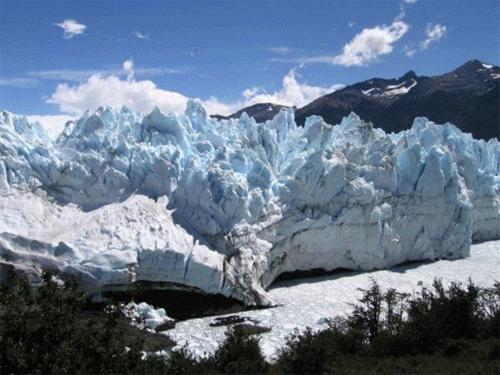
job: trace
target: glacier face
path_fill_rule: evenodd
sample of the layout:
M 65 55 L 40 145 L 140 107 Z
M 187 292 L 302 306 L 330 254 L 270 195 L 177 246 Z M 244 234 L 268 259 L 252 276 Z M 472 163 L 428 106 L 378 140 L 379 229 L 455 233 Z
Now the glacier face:
M 57 140 L 51 141 L 38 124 L 30 124 L 23 118 L 3 111 L 0 121 L 0 209 L 4 222 L 0 223 L 2 263 L 19 268 L 28 260 L 33 274 L 44 265 L 76 274 L 91 288 L 119 287 L 141 280 L 232 296 L 250 304 L 270 304 L 265 289 L 281 273 L 299 270 L 344 268 L 366 270 L 388 267 L 409 261 L 468 256 L 471 240 L 500 239 L 500 143 L 496 140 L 476 140 L 449 124 L 436 125 L 423 118 L 416 118 L 411 129 L 397 134 L 387 134 L 351 114 L 335 127 L 324 123 L 320 117 L 310 117 L 303 128 L 295 126 L 293 111 L 282 111 L 271 121 L 259 124 L 244 114 L 240 119 L 218 121 L 209 117 L 199 103 L 190 101 L 184 115 L 164 114 L 157 108 L 148 115 L 136 114 L 125 107 L 118 111 L 104 107 L 68 124 Z M 61 246 L 70 248 L 65 259 L 57 255 Z M 52 223 L 54 235 L 49 235 L 43 223 Z M 36 248 L 36 257 L 26 248 Z

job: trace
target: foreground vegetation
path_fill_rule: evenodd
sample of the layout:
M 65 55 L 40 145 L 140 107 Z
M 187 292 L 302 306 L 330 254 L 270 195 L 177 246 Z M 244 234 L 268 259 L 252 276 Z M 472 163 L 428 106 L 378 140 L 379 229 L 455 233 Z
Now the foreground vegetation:
M 279 352 L 276 362 L 268 364 L 260 351 L 258 335 L 249 336 L 237 329 L 229 329 L 225 341 L 213 355 L 203 359 L 194 359 L 185 351 L 174 352 L 169 356 L 144 355 L 144 351 L 155 350 L 145 335 L 130 335 L 120 324 L 121 313 L 115 305 L 106 306 L 103 321 L 81 318 L 88 306 L 83 295 L 71 281 L 59 286 L 47 273 L 42 286 L 35 292 L 24 278 L 16 278 L 0 290 L 0 374 L 32 373 L 36 374 L 61 373 L 87 374 L 91 373 L 146 374 L 326 374 L 458 373 L 500 373 L 500 283 L 489 289 L 479 288 L 471 282 L 466 286 L 452 284 L 446 289 L 438 279 L 431 289 L 422 288 L 419 293 L 412 295 L 400 293 L 393 289 L 382 291 L 375 282 L 363 295 L 348 317 L 331 319 L 328 328 L 320 332 L 307 331 L 293 335 Z

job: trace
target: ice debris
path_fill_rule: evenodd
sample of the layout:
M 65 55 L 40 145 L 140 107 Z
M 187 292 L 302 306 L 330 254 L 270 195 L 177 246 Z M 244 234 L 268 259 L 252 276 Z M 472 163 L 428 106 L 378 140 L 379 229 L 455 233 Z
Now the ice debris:
M 170 323 L 174 325 L 175 320 L 167 316 L 165 309 L 161 308 L 156 309 L 152 306 L 144 302 L 138 304 L 134 302 L 130 302 L 123 306 L 122 311 L 126 317 L 130 319 L 132 325 L 142 329 L 156 330 L 157 328 Z

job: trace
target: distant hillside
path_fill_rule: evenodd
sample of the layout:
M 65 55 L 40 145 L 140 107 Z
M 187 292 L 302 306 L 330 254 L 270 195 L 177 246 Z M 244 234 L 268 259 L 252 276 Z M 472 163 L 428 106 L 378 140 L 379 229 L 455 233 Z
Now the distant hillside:
M 244 108 L 228 116 L 216 115 L 211 116 L 218 119 L 239 118 L 243 112 L 246 112 L 249 116 L 254 118 L 258 122 L 264 122 L 267 120 L 271 119 L 283 109 L 288 109 L 289 107 L 281 105 L 270 103 L 259 103 Z
M 410 127 L 415 117 L 424 116 L 437 123 L 451 122 L 463 131 L 472 133 L 475 138 L 488 139 L 500 136 L 500 67 L 473 60 L 446 74 L 429 77 L 416 75 L 412 70 L 397 79 L 387 79 L 375 78 L 349 86 L 321 97 L 296 111 L 296 122 L 302 126 L 309 115 L 321 115 L 327 123 L 338 124 L 343 117 L 353 111 L 366 121 L 371 121 L 376 127 L 380 127 L 387 131 L 401 131 Z M 239 117 L 244 110 L 259 123 L 273 118 L 283 106 L 266 103 L 244 108 L 228 117 Z

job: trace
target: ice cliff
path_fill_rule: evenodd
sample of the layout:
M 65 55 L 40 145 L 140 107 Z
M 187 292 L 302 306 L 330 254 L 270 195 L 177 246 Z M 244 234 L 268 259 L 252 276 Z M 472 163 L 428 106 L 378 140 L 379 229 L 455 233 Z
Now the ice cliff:
M 68 124 L 56 141 L 50 140 L 40 125 L 4 111 L 0 118 L 0 265 L 26 271 L 35 281 L 42 268 L 76 275 L 89 290 L 124 288 L 137 281 L 151 282 L 156 287 L 189 289 L 235 297 L 249 304 L 270 304 L 265 289 L 280 273 L 300 270 L 345 268 L 359 270 L 383 268 L 410 261 L 467 257 L 472 240 L 500 239 L 500 142 L 476 140 L 450 124 L 436 125 L 424 118 L 416 118 L 410 130 L 388 135 L 352 114 L 333 127 L 318 117 L 310 117 L 303 128 L 295 125 L 293 110 L 281 111 L 273 120 L 259 125 L 244 113 L 240 119 L 219 121 L 209 117 L 199 103 L 190 101 L 184 115 L 164 114 L 157 108 L 146 116 L 127 109 L 102 108 Z

